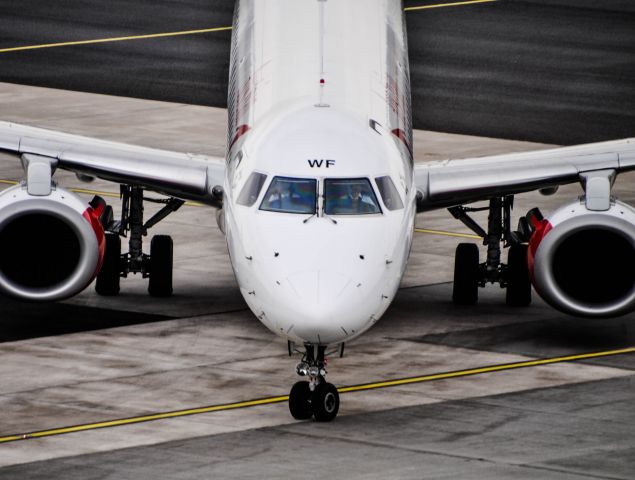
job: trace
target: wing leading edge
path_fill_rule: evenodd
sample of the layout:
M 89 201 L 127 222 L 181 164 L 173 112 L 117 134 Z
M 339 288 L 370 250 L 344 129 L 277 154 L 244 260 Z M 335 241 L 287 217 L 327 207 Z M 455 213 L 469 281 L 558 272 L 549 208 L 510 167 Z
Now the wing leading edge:
M 613 170 L 617 173 L 635 170 L 635 138 L 545 150 L 458 160 L 451 160 L 415 166 L 415 182 L 419 193 L 418 210 L 422 211 L 459 205 L 489 198 L 518 193 L 580 181 L 585 173 L 601 170 Z
M 37 155 L 55 160 L 58 167 L 77 173 L 96 177 L 119 183 L 142 186 L 164 194 L 190 200 L 196 200 L 216 206 L 221 205 L 218 190 L 214 193 L 214 188 L 223 184 L 225 168 L 225 162 L 223 158 L 175 152 L 101 140 L 7 122 L 0 122 L 0 150 L 17 155 Z

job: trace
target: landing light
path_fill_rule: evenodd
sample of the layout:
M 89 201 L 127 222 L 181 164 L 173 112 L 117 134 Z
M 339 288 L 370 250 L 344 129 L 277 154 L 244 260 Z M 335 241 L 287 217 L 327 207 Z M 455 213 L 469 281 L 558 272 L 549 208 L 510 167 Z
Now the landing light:
M 298 375 L 303 376 L 307 376 L 309 373 L 309 365 L 303 362 L 300 362 L 296 367 L 296 371 Z

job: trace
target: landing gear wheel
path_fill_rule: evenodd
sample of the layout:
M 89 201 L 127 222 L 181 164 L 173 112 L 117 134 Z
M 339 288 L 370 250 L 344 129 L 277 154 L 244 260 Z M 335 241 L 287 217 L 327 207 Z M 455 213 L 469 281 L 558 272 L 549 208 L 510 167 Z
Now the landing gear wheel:
M 479 250 L 477 244 L 467 243 L 461 243 L 457 246 L 455 258 L 453 294 L 453 303 L 461 305 L 475 305 L 478 299 L 479 277 Z
M 173 246 L 172 237 L 165 235 L 157 235 L 152 238 L 151 245 L 149 271 L 149 282 L 148 291 L 151 296 L 158 297 L 167 297 L 172 295 L 173 290 L 172 286 L 173 266 Z
M 119 235 L 114 233 L 105 233 L 105 252 L 102 266 L 97 276 L 95 289 L 98 294 L 104 296 L 115 296 L 119 294 L 120 290 L 121 251 L 121 241 Z
M 506 301 L 506 305 L 519 307 L 528 306 L 531 302 L 532 293 L 527 260 L 527 245 L 514 245 L 510 247 L 508 255 L 508 265 L 506 273 L 507 278 Z
M 289 409 L 292 416 L 298 420 L 305 420 L 311 418 L 312 414 L 311 403 L 311 393 L 309 386 L 309 382 L 305 381 L 299 381 L 293 385 L 289 395 Z
M 338 413 L 340 400 L 338 392 L 335 386 L 329 383 L 324 382 L 316 386 L 311 398 L 311 403 L 315 420 L 319 422 L 328 422 L 333 420 Z

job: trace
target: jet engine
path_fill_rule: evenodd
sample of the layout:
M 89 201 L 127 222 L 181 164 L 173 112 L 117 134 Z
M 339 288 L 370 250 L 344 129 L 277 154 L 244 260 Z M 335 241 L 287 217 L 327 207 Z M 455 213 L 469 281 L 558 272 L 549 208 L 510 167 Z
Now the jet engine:
M 25 185 L 18 185 L 0 193 L 0 292 L 21 299 L 36 301 L 49 301 L 63 299 L 79 293 L 95 278 L 102 264 L 105 247 L 105 236 L 100 217 L 107 208 L 103 199 L 97 197 L 88 205 L 77 196 L 60 188 L 53 188 L 48 195 L 37 196 L 29 194 Z
M 535 288 L 542 298 L 556 308 L 566 313 L 588 317 L 611 317 L 625 314 L 635 309 L 635 209 L 621 202 L 612 200 L 608 209 L 600 211 L 588 209 L 583 198 L 556 211 L 547 220 L 534 210 L 527 216 L 534 230 L 529 242 L 528 257 L 530 275 Z

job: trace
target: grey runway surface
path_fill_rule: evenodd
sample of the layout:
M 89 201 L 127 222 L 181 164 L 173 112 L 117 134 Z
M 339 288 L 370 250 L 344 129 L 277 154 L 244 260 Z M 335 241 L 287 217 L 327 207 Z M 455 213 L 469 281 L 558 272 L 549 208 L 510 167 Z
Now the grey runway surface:
M 635 128 L 635 9 L 625 0 L 601 1 L 601 7 L 584 8 L 595 3 L 570 0 L 510 1 L 411 11 L 406 14 L 408 24 L 415 128 L 559 144 L 581 143 L 634 136 Z M 230 31 L 192 35 L 0 53 L 0 81 L 201 105 L 224 106 L 226 101 Z M 82 0 L 60 2 L 0 0 L 0 49 L 31 45 L 230 26 L 234 2 L 227 0 L 191 0 L 176 2 L 145 0 L 117 0 L 104 3 Z M 442 1 L 406 0 L 405 7 L 438 4 Z

